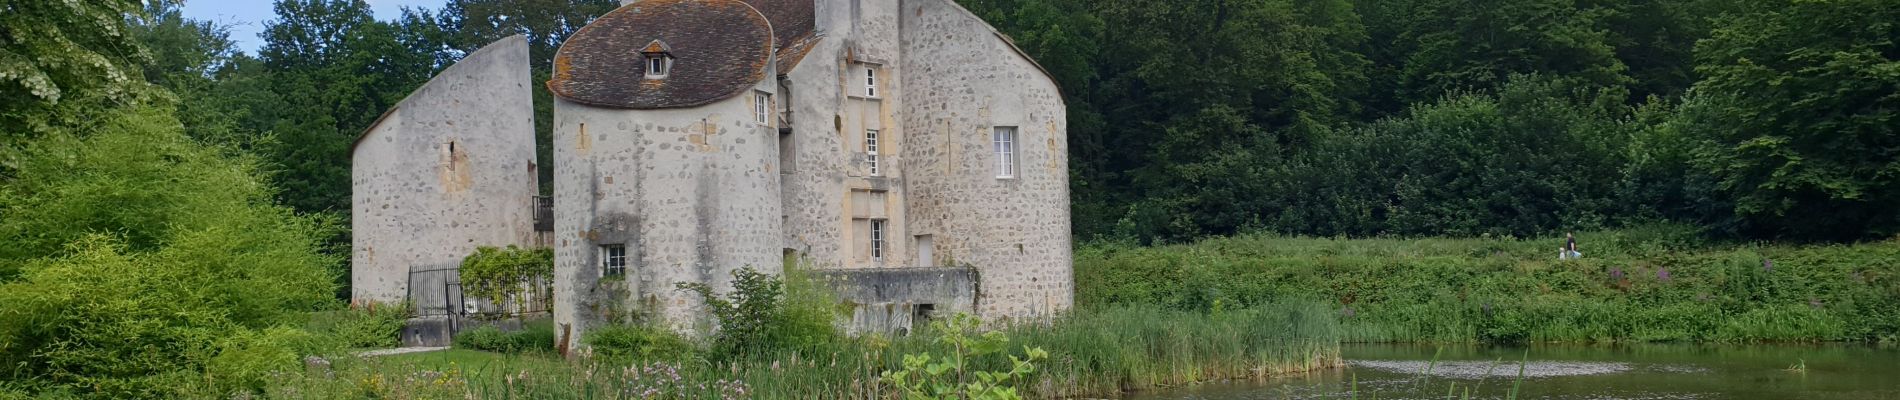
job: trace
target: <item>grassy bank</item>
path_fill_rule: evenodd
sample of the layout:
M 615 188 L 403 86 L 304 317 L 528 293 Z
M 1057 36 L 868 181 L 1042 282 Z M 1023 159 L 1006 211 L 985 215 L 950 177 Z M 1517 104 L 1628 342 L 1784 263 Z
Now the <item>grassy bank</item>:
M 820 398 L 894 398 L 895 391 L 879 376 L 885 371 L 902 370 L 905 355 L 928 353 L 941 357 L 952 350 L 932 334 L 900 338 L 841 338 L 812 348 L 755 355 L 732 361 L 712 361 L 702 353 L 660 360 L 563 360 L 543 352 L 515 355 L 459 350 L 382 358 L 337 360 L 333 370 L 301 373 L 266 390 L 274 398 L 547 398 L 551 399 L 642 398 L 681 399 L 718 398 L 801 399 Z M 1174 385 L 1219 378 L 1243 378 L 1337 366 L 1339 330 L 1329 308 L 1320 304 L 1270 304 L 1213 313 L 1172 311 L 1151 307 L 1125 307 L 1081 312 L 1044 324 L 1023 324 L 1004 329 L 1010 354 L 1021 355 L 1025 347 L 1045 349 L 1050 355 L 1014 386 L 1032 397 L 1115 396 L 1125 390 Z M 1002 353 L 971 359 L 973 370 L 999 370 L 1009 363 Z
M 1255 235 L 1207 240 L 1193 244 L 1151 247 L 1091 246 L 1076 253 L 1077 302 L 1084 305 L 1155 304 L 1177 309 L 1216 309 L 1298 297 L 1330 303 L 1349 341 L 1493 342 L 1699 341 L 1703 342 L 1893 340 L 1900 335 L 1900 244 L 1892 241 L 1851 245 L 1770 245 L 1705 243 L 1681 229 L 1652 229 L 1578 234 L 1583 260 L 1557 261 L 1560 239 L 1378 239 L 1352 240 Z

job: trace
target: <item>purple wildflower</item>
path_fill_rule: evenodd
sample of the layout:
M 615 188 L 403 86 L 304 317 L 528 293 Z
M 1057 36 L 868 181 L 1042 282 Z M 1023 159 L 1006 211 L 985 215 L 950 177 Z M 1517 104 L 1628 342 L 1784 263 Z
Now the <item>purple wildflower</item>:
M 1768 259 L 1763 259 L 1763 265 L 1762 269 L 1766 272 L 1773 272 L 1773 264 L 1772 260 Z
M 1811 298 L 1808 303 L 1812 308 L 1820 308 L 1825 304 L 1820 300 L 1815 298 Z
M 1710 300 L 1710 296 L 1707 292 L 1698 293 L 1697 301 L 1702 302 L 1706 302 Z
M 1660 267 L 1656 273 L 1658 280 L 1663 282 L 1667 282 L 1671 281 L 1671 275 L 1666 267 Z
M 1621 281 L 1624 275 L 1622 269 L 1619 267 L 1613 267 L 1610 272 L 1611 277 L 1613 281 Z
M 1852 274 L 1853 280 L 1857 283 L 1866 283 L 1866 279 L 1862 271 L 1857 271 Z
M 1353 317 L 1355 314 L 1355 310 L 1348 306 L 1343 309 L 1342 312 L 1343 316 L 1349 318 Z
M 1492 314 L 1492 305 L 1487 302 L 1481 304 L 1481 308 L 1484 315 L 1488 317 Z

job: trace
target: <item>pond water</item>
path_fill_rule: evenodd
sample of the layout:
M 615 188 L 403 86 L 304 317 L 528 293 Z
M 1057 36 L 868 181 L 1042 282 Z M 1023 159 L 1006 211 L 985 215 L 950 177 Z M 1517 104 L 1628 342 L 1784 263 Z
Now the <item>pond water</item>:
M 1521 360 L 1525 359 L 1519 399 L 1854 399 L 1900 399 L 1900 350 L 1861 345 L 1774 345 L 1770 346 L 1662 345 L 1496 347 L 1469 346 L 1370 345 L 1348 345 L 1341 350 L 1349 366 L 1333 370 L 1254 381 L 1223 382 L 1131 394 L 1130 400 L 1157 400 L 1354 399 L 1352 387 L 1356 378 L 1358 399 L 1444 399 L 1450 389 L 1461 399 L 1468 387 L 1473 399 L 1506 399 L 1519 374 Z

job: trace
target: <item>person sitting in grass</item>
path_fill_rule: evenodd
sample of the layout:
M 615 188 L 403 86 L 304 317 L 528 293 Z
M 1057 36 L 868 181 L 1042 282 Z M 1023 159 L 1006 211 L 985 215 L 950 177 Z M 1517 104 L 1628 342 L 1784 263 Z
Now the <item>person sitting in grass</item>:
M 1572 233 L 1566 233 L 1566 242 L 1560 250 L 1560 260 L 1575 259 L 1579 258 L 1583 255 L 1577 249 L 1577 241 Z

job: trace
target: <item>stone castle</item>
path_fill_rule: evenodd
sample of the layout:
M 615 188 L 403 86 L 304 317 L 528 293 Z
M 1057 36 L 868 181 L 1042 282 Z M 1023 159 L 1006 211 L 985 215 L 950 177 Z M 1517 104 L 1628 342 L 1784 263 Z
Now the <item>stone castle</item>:
M 354 295 L 358 301 L 400 301 L 439 286 L 453 292 L 448 280 L 417 272 L 451 269 L 478 246 L 547 246 L 555 251 L 551 309 L 559 335 L 571 338 L 638 308 L 682 330 L 709 323 L 696 296 L 673 288 L 679 282 L 703 283 L 725 291 L 735 269 L 749 267 L 776 274 L 793 258 L 818 270 L 855 309 L 851 326 L 860 331 L 902 331 L 917 319 L 948 312 L 970 312 L 990 320 L 1046 316 L 1070 308 L 1073 295 L 1064 105 L 1050 76 L 1002 35 L 951 0 L 645 0 L 628 2 L 576 32 L 557 53 L 547 88 L 555 94 L 552 166 L 536 165 L 526 40 L 512 37 L 469 55 L 391 110 L 359 139 L 353 150 Z M 553 199 L 536 198 L 539 168 L 553 168 Z

